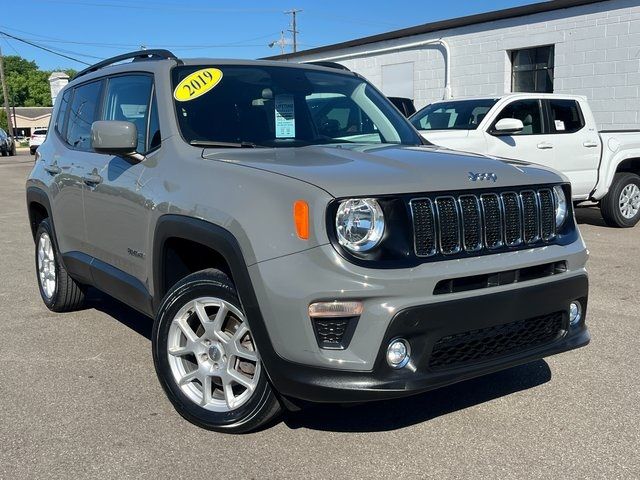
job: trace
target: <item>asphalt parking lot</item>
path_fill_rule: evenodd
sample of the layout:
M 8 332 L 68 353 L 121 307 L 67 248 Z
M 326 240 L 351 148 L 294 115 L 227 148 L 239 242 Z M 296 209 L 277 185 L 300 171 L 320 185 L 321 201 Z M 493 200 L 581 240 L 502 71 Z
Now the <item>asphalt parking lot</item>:
M 577 218 L 591 254 L 589 265 L 591 284 L 588 321 L 593 339 L 588 347 L 412 398 L 354 407 L 324 406 L 285 416 L 281 422 L 261 432 L 240 436 L 224 435 L 197 429 L 175 413 L 156 380 L 151 357 L 150 320 L 94 291 L 87 310 L 68 314 L 50 313 L 39 298 L 34 270 L 33 245 L 26 215 L 24 182 L 34 158 L 24 153 L 17 157 L 0 157 L 0 422 L 0 478 L 344 478 L 553 478 L 640 478 L 640 226 L 627 230 L 605 228 L 597 209 L 579 209 Z

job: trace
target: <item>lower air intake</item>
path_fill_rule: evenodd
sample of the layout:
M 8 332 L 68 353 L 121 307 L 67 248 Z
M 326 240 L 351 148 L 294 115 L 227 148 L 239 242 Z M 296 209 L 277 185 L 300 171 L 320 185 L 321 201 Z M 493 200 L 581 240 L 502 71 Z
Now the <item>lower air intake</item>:
M 499 357 L 524 351 L 547 344 L 563 335 L 566 322 L 564 318 L 566 314 L 562 312 L 555 313 L 501 325 L 475 330 L 447 336 L 437 341 L 433 348 L 429 363 L 429 367 L 433 370 L 444 369 L 494 359 Z

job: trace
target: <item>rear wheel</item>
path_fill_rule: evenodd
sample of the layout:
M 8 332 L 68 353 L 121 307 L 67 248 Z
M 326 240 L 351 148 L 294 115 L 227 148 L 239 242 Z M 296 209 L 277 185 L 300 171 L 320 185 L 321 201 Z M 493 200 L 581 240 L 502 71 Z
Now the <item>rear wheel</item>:
M 53 240 L 53 235 L 49 220 L 45 219 L 40 223 L 36 235 L 36 268 L 38 279 L 39 290 L 43 301 L 50 310 L 57 312 L 72 311 L 81 308 L 85 300 L 84 286 L 78 283 L 70 277 L 60 260 L 60 256 Z
M 635 226 L 640 219 L 640 177 L 636 174 L 628 172 L 620 172 L 615 174 L 612 184 L 608 193 L 602 200 L 600 206 L 602 215 L 607 225 L 614 227 L 626 228 Z
M 264 371 L 254 339 L 232 283 L 224 273 L 214 269 L 193 273 L 174 286 L 164 299 L 154 323 L 152 342 L 154 362 L 159 380 L 173 405 L 182 416 L 194 424 L 208 429 L 232 433 L 241 433 L 256 429 L 276 416 L 280 410 L 280 406 Z

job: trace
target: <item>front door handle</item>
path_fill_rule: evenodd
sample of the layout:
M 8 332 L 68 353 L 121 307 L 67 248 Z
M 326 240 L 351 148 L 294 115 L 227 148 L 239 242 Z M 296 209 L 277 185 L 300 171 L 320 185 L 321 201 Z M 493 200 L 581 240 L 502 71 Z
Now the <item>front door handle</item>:
M 583 141 L 583 146 L 589 148 L 591 148 L 598 147 L 598 143 L 594 141 L 585 141 L 584 143 Z
M 89 186 L 93 186 L 97 185 L 102 182 L 103 178 L 98 174 L 96 173 L 92 173 L 83 177 L 83 182 Z
M 554 145 L 548 142 L 542 142 L 537 144 L 537 148 L 540 149 L 552 149 Z
M 61 172 L 61 168 L 55 163 L 52 163 L 54 164 L 44 166 L 45 171 L 52 175 L 56 175 L 60 173 Z

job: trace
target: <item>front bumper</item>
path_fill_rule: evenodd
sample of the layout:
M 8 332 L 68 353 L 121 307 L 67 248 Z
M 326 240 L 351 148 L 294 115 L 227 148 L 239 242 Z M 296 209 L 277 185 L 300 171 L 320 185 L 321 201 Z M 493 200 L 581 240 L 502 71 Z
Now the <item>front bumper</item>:
M 396 313 L 388 327 L 378 351 L 373 369 L 369 371 L 349 371 L 304 365 L 286 360 L 278 356 L 263 359 L 272 382 L 281 395 L 316 402 L 354 402 L 385 399 L 410 395 L 497 371 L 586 345 L 591 340 L 585 323 L 588 289 L 587 275 L 577 275 L 564 279 L 521 288 L 515 291 L 505 291 L 407 308 Z M 484 360 L 467 362 L 462 365 L 435 369 L 429 365 L 434 344 L 443 337 L 546 315 L 555 312 L 563 312 L 562 326 L 557 335 L 545 343 Z M 386 364 L 385 351 L 389 340 L 399 336 L 408 339 L 412 347 L 412 360 L 408 366 L 396 371 Z M 570 301 L 579 299 L 583 305 L 583 319 L 575 326 L 569 327 L 567 312 Z

